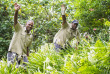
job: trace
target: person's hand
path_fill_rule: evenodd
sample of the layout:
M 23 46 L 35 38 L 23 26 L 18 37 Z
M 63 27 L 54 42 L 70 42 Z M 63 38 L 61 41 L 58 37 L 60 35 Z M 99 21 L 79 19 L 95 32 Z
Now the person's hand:
M 20 4 L 19 6 L 16 2 L 14 5 L 15 11 L 16 11 L 20 9 Z
M 67 7 L 63 4 L 62 6 L 61 4 L 61 12 L 65 12 L 65 11 Z
M 74 48 L 77 50 L 77 47 Z

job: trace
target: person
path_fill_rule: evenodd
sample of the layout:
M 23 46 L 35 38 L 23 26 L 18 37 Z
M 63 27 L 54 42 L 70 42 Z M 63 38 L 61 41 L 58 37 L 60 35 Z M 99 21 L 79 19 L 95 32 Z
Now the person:
M 14 5 L 15 10 L 14 19 L 14 27 L 15 31 L 13 36 L 8 50 L 7 57 L 8 67 L 11 63 L 12 64 L 16 62 L 16 67 L 20 67 L 18 66 L 22 63 L 20 62 L 23 62 L 23 66 L 27 65 L 24 63 L 27 62 L 28 62 L 27 56 L 29 56 L 29 46 L 31 45 L 33 38 L 32 34 L 31 33 L 32 27 L 33 29 L 34 21 L 32 20 L 28 20 L 26 24 L 27 25 L 23 25 L 19 24 L 18 19 L 17 21 L 18 17 L 18 12 L 20 8 L 20 4 L 19 6 L 16 2 Z
M 75 36 L 77 40 L 77 41 L 75 49 L 76 48 L 77 50 L 77 46 L 79 42 L 78 39 L 79 41 L 79 35 L 80 37 L 79 32 L 77 28 L 78 24 L 78 21 L 77 20 L 73 20 L 72 23 L 68 23 L 66 20 L 65 12 L 66 8 L 66 7 L 63 3 L 63 5 L 61 5 L 61 9 L 63 24 L 62 22 L 61 28 L 56 34 L 54 37 L 53 41 L 55 48 L 55 49 L 58 53 L 61 48 L 61 50 L 66 48 L 67 44 L 68 45 L 71 47 L 68 41 L 72 40 Z

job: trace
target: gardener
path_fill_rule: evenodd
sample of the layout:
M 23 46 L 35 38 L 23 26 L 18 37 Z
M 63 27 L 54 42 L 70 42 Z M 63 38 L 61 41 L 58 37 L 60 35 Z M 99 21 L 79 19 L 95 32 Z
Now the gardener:
M 66 8 L 65 5 L 62 5 L 61 8 L 61 10 L 63 22 L 61 26 L 61 28 L 56 34 L 53 41 L 56 51 L 60 52 L 59 51 L 59 49 L 65 49 L 67 45 L 67 44 L 71 47 L 68 42 L 69 41 L 73 39 L 75 36 L 78 41 L 79 39 L 79 33 L 77 28 L 78 24 L 78 22 L 79 21 L 75 20 L 71 23 L 67 23 L 65 13 Z M 80 42 L 77 41 L 75 49 L 76 48 L 77 50 L 77 44 Z
M 32 29 L 34 24 L 34 21 L 31 20 L 27 21 L 26 25 L 24 26 L 25 25 L 20 25 L 17 20 L 18 18 L 18 12 L 20 8 L 20 4 L 19 6 L 16 2 L 14 5 L 15 10 L 14 19 L 14 27 L 15 31 L 9 47 L 7 55 L 7 61 L 9 66 L 11 62 L 13 64 L 15 62 L 17 62 L 17 68 L 19 66 L 21 61 L 23 62 L 23 65 L 26 65 L 25 62 L 28 62 L 27 56 L 29 56 L 29 46 L 30 46 L 33 39 L 31 32 Z

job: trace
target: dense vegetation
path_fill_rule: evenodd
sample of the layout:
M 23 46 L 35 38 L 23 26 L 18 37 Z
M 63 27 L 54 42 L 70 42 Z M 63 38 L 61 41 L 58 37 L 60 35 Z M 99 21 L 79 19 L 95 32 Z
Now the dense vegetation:
M 16 0 L 8 0 L 0 0 L 0 59 L 1 57 L 0 66 L 0 73 L 3 74 L 10 74 L 10 73 L 14 74 L 18 73 L 27 74 L 55 74 L 109 74 L 110 72 L 110 21 L 110 0 Z M 16 2 L 21 5 L 21 9 L 19 10 L 19 14 L 18 19 L 20 23 L 21 24 L 25 25 L 26 21 L 29 19 L 33 19 L 35 23 L 34 28 L 32 31 L 34 35 L 34 39 L 32 45 L 30 49 L 31 53 L 30 54 L 28 66 L 24 70 L 22 67 L 16 68 L 15 69 L 15 64 L 10 66 L 11 67 L 7 67 L 6 56 L 7 50 L 14 31 L 13 27 L 14 21 L 13 22 L 14 16 L 14 3 Z M 68 23 L 69 22 L 71 22 L 75 19 L 79 20 L 79 28 L 81 36 L 80 44 L 78 46 L 78 51 L 73 48 L 68 48 L 68 50 L 64 52 L 65 51 L 60 51 L 62 52 L 58 53 L 53 50 L 53 46 L 52 41 L 55 34 L 60 28 L 62 21 L 61 14 L 61 10 L 60 6 L 63 4 L 66 4 L 67 8 L 66 14 Z M 74 47 L 74 39 L 73 40 L 69 42 L 71 43 L 72 47 Z
M 0 63 L 0 73 L 3 74 L 11 74 L 9 73 L 16 74 L 34 74 L 65 74 L 109 74 L 110 72 L 110 48 L 110 42 L 105 42 L 103 43 L 99 40 L 97 40 L 95 44 L 89 44 L 91 43 L 84 39 L 83 40 L 82 38 L 81 43 L 78 47 L 78 50 L 72 49 L 67 49 L 70 51 L 63 52 L 65 51 L 60 51 L 62 52 L 58 53 L 51 49 L 53 49 L 53 45 L 51 44 L 46 44 L 41 47 L 36 53 L 32 53 L 30 54 L 28 66 L 27 66 L 24 70 L 22 66 L 18 68 L 15 68 L 16 65 L 15 64 L 8 67 L 7 68 L 7 63 L 3 58 L 2 61 Z M 71 42 L 73 42 L 72 40 Z

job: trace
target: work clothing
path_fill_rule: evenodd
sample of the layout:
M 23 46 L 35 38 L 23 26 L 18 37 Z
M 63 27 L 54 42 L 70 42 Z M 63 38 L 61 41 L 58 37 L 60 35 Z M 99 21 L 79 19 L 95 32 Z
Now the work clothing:
M 70 29 L 72 28 L 72 24 L 70 23 L 65 23 L 65 24 L 61 26 L 61 28 L 56 34 L 54 38 L 53 42 L 55 46 L 55 48 L 58 48 L 59 49 L 58 45 L 59 46 L 61 47 L 59 48 L 65 48 L 65 46 L 66 42 L 67 42 L 73 39 L 73 38 L 77 38 L 78 41 L 79 39 L 79 33 L 78 29 L 74 30 Z
M 26 32 L 26 27 L 22 25 L 21 25 L 18 23 L 14 26 L 15 30 L 15 31 L 10 44 L 8 51 L 14 52 L 18 54 L 19 55 L 24 56 L 28 56 L 26 55 L 27 53 L 27 47 L 29 47 L 31 45 L 33 37 L 32 36 L 31 32 L 29 33 Z

